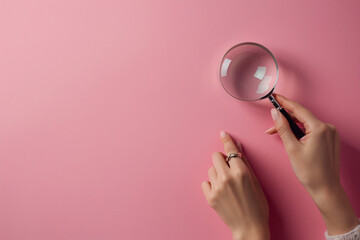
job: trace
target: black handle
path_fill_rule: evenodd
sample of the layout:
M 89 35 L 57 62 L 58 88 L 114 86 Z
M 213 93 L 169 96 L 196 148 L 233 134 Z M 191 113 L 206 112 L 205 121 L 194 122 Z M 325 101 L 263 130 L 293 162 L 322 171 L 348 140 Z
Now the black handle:
M 295 135 L 297 138 L 298 139 L 299 139 L 306 135 L 303 132 L 295 122 L 290 116 L 287 111 L 283 108 L 279 108 L 281 109 L 279 110 L 287 120 L 288 121 L 292 131 Z

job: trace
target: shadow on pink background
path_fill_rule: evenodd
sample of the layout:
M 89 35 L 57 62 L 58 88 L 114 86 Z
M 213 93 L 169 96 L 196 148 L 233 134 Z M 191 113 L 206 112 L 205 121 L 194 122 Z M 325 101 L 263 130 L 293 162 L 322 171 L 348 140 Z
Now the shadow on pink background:
M 316 206 L 293 174 L 285 152 L 278 136 L 268 136 L 263 133 L 273 124 L 270 115 L 271 104 L 266 100 L 255 103 L 241 102 L 230 97 L 222 88 L 218 78 L 218 64 L 226 50 L 239 42 L 252 41 L 262 43 L 272 51 L 279 62 L 280 72 L 276 91 L 301 103 L 315 113 L 317 117 L 336 126 L 342 139 L 342 181 L 358 214 L 360 210 L 359 172 L 360 166 L 360 113 L 358 109 L 360 84 L 360 28 L 359 1 L 216 1 L 119 1 L 105 0 L 49 1 L 42 0 L 26 1 L 0 1 L 0 239 L 124 239 L 128 240 L 155 239 L 232 239 L 229 230 L 205 201 L 200 186 L 201 182 L 207 179 L 207 170 L 211 165 L 211 153 L 222 150 L 219 135 L 220 130 L 225 130 L 242 143 L 248 157 L 263 186 L 271 208 L 271 227 L 272 239 L 323 239 L 325 227 Z

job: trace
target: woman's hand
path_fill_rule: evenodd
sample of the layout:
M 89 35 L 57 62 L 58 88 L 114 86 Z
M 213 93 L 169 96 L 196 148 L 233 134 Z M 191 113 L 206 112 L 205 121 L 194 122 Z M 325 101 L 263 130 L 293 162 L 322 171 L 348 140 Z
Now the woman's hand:
M 212 157 L 214 166 L 210 167 L 208 173 L 210 181 L 204 181 L 201 185 L 203 191 L 206 199 L 209 204 L 218 214 L 222 219 L 230 228 L 233 235 L 233 239 L 242 239 L 261 240 L 270 239 L 268 219 L 269 215 L 268 204 L 260 185 L 256 177 L 250 167 L 247 161 L 241 152 L 235 144 L 229 134 L 221 131 L 221 137 L 226 155 L 233 153 L 241 153 L 242 158 L 231 158 L 227 164 L 225 160 L 225 156 L 220 152 L 215 152 Z
M 309 193 L 318 207 L 324 219 L 329 235 L 336 235 L 348 232 L 358 224 L 358 220 L 345 192 L 341 186 L 339 172 L 340 144 L 340 138 L 334 126 L 320 121 L 308 110 L 299 104 L 289 100 L 282 96 L 277 94 L 275 97 L 280 104 L 289 111 L 291 115 L 304 125 L 307 134 L 299 140 L 293 134 L 286 119 L 275 109 L 270 110 L 275 126 L 266 132 L 272 134 L 277 132 L 280 136 L 290 160 L 293 169 L 298 179 L 303 185 Z

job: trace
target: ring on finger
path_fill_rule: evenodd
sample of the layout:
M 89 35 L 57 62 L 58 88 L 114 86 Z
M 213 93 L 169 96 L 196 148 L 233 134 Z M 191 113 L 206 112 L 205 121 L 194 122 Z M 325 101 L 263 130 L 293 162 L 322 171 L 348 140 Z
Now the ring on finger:
M 228 163 L 231 159 L 232 158 L 237 158 L 235 157 L 241 158 L 242 156 L 242 154 L 240 153 L 233 153 L 229 154 L 226 158 L 226 162 Z

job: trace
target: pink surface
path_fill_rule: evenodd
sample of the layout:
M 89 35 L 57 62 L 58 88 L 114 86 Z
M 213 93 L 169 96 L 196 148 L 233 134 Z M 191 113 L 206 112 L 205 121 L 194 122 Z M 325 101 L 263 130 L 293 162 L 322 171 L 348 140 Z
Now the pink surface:
M 272 125 L 269 102 L 253 103 L 241 102 L 230 97 L 222 88 L 218 79 L 218 65 L 224 52 L 237 42 L 250 41 L 262 43 L 272 51 L 279 61 L 280 72 L 277 91 L 308 106 L 321 119 L 336 125 L 342 138 L 342 178 L 356 211 L 360 214 L 359 168 L 360 144 L 359 140 L 360 126 L 359 96 L 360 84 L 360 1 L 176 1 L 125 1 L 95 0 L 61 1 L 35 0 L 31 1 L 7 0 L 0 3 L 0 239 L 127 239 L 174 239 L 232 239 L 229 230 L 205 201 L 199 184 L 207 178 L 207 170 L 211 163 L 211 154 L 222 149 L 219 137 L 219 130 L 226 130 L 243 143 L 245 151 L 262 183 L 271 206 L 271 230 L 273 239 L 322 239 L 325 228 L 320 215 L 308 195 L 295 178 L 278 136 L 266 136 L 263 132 Z

